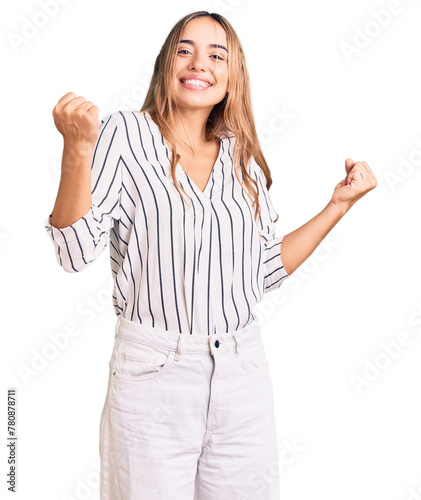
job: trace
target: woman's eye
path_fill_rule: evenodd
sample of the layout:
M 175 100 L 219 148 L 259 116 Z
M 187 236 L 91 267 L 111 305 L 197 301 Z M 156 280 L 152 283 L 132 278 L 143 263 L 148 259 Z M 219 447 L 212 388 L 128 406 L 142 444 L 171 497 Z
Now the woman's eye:
M 177 52 L 179 54 L 190 54 L 190 51 L 187 49 L 182 49 Z M 216 54 L 215 55 L 211 55 L 211 57 L 214 57 L 218 59 L 219 60 L 224 61 L 224 58 Z

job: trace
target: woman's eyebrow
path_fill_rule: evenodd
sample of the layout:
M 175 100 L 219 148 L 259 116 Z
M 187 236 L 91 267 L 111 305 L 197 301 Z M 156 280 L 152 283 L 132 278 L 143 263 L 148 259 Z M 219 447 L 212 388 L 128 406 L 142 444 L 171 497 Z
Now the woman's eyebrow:
M 210 44 L 207 46 L 214 48 L 219 48 L 224 49 L 228 54 L 228 51 L 225 46 L 218 44 Z M 194 43 L 192 40 L 188 40 L 186 39 L 184 40 L 180 40 L 179 43 L 185 43 L 189 44 L 194 45 Z

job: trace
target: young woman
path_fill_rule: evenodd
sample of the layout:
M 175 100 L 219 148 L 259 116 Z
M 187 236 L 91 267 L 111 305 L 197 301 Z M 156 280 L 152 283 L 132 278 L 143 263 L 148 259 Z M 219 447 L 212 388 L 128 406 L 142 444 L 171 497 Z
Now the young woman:
M 250 99 L 247 70 L 241 44 L 231 25 L 222 16 L 201 11 L 184 16 L 170 32 L 158 56 L 147 97 L 140 111 L 123 110 L 109 114 L 98 124 L 98 107 L 71 92 L 62 97 L 53 110 L 55 122 L 64 139 L 61 182 L 54 209 L 45 226 L 55 246 L 58 263 L 68 272 L 80 272 L 91 265 L 109 243 L 111 268 L 114 280 L 113 303 L 117 319 L 107 392 L 100 423 L 101 500 L 165 499 L 170 500 L 200 499 L 279 500 L 278 459 L 271 376 L 253 307 L 267 292 L 277 289 L 312 252 L 352 205 L 378 183 L 366 162 L 345 161 L 346 177 L 336 185 L 332 197 L 324 210 L 300 228 L 283 237 L 275 234 L 277 215 L 268 193 L 272 180 L 257 137 Z

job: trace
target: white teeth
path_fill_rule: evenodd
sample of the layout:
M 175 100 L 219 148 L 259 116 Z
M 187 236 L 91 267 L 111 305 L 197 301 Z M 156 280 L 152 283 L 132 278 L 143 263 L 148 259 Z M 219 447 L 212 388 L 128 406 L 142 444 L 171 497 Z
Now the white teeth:
M 199 80 L 182 80 L 182 82 L 186 84 L 199 86 L 208 87 L 211 85 L 203 81 Z

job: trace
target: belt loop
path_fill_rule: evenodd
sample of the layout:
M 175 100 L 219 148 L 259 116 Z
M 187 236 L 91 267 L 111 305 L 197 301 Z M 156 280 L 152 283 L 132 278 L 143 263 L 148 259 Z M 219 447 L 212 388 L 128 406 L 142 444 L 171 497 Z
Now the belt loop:
M 118 329 L 120 322 L 121 317 L 121 313 L 120 313 L 117 318 L 115 329 L 115 333 L 114 338 L 117 338 L 118 334 Z
M 185 334 L 181 332 L 179 335 L 179 337 L 177 347 L 177 349 L 174 360 L 177 361 L 180 359 L 181 355 L 182 348 L 182 344 L 185 338 Z

